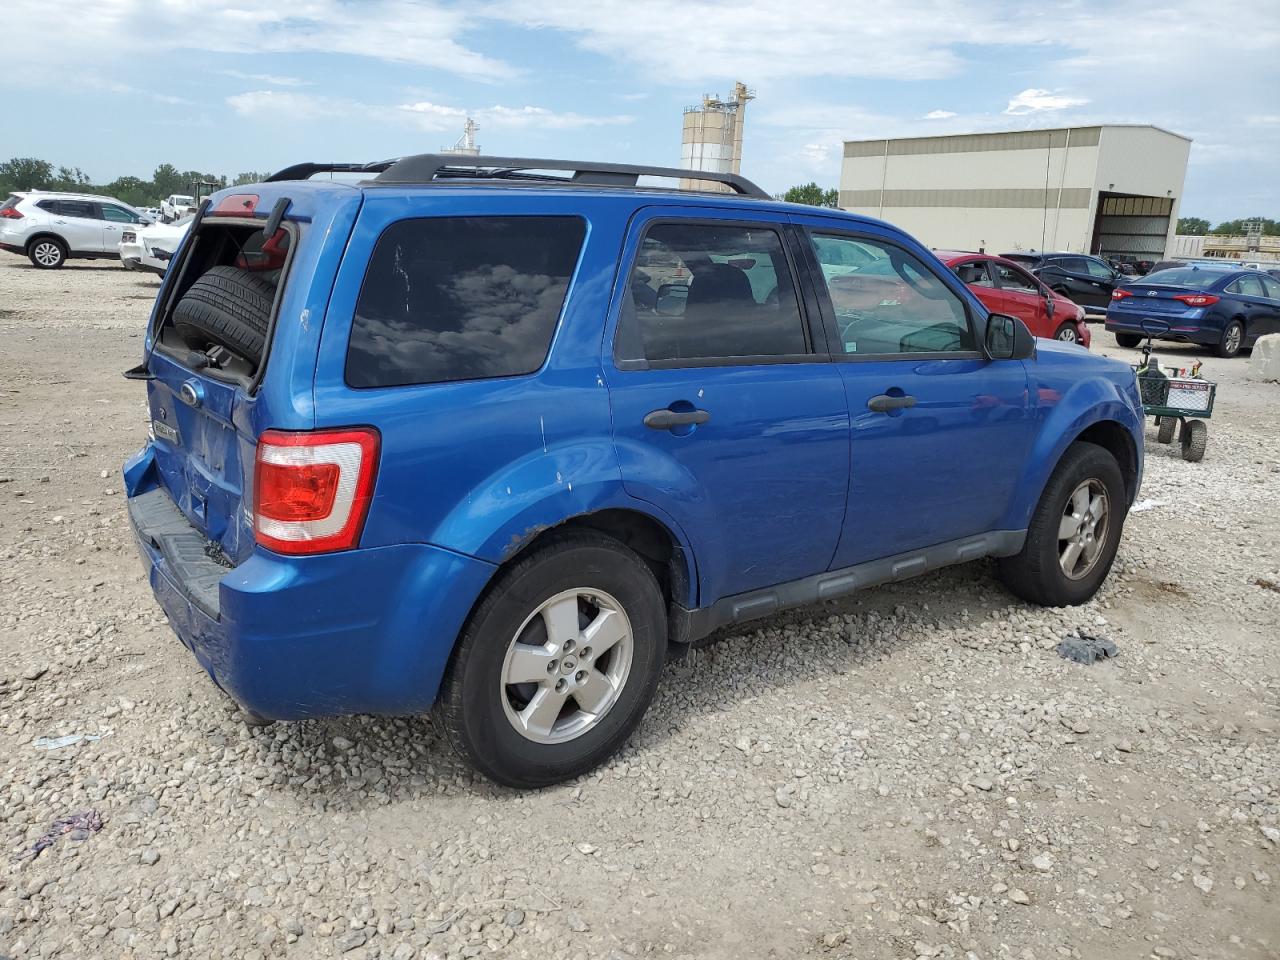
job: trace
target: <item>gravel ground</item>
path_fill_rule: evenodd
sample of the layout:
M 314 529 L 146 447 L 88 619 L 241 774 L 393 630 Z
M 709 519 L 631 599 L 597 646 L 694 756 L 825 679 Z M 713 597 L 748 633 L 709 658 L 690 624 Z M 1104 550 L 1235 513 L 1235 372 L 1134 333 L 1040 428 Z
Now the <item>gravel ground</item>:
M 766 620 L 669 667 L 641 733 L 605 770 L 559 788 L 520 795 L 477 779 L 448 753 L 430 720 L 349 719 L 248 728 L 173 637 L 149 592 L 124 517 L 118 466 L 145 436 L 144 389 L 118 375 L 140 357 L 142 325 L 157 283 L 104 263 L 41 273 L 6 255 L 0 271 L 0 836 L 8 854 L 0 874 L 0 955 L 7 957 L 556 957 L 1157 958 L 1280 957 L 1280 430 L 1280 386 L 1247 381 L 1245 360 L 1205 362 L 1222 387 L 1205 462 L 1191 466 L 1149 438 L 1145 496 L 1164 504 L 1130 517 L 1116 570 L 1094 604 L 1052 611 L 1015 603 L 980 563 Z M 1088 667 L 1060 659 L 1054 645 L 1075 629 L 1110 636 L 1120 655 Z M 103 825 L 82 822 L 33 859 L 15 859 L 62 817 L 92 808 Z M 74 734 L 102 738 L 46 750 L 36 740 Z M 1095 342 L 1107 353 L 1133 357 L 1098 327 Z M 1191 348 L 1170 347 L 1162 355 L 1192 358 Z

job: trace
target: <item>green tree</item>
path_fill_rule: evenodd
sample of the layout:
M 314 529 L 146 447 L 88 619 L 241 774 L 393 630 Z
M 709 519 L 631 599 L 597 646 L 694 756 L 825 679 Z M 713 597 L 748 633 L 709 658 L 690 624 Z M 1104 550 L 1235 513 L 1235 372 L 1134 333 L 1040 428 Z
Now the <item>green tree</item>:
M 1280 235 L 1280 222 L 1262 216 L 1255 216 L 1225 221 L 1215 226 L 1211 232 L 1216 235 L 1241 235 L 1245 234 L 1244 225 L 1247 221 L 1261 221 L 1263 235 L 1273 236 Z
M 236 186 L 258 183 L 263 181 L 271 174 L 264 172 L 250 172 L 241 172 L 232 180 L 231 185 Z
M 1203 236 L 1209 232 L 1210 225 L 1208 220 L 1196 217 L 1185 217 L 1178 220 L 1176 230 L 1177 234 L 1193 236 Z
M 802 185 L 794 186 L 786 191 L 781 197 L 783 201 L 832 208 L 838 207 L 838 192 L 835 188 L 823 189 L 815 181 Z
M 0 164 L 0 192 L 5 194 L 16 191 L 24 191 L 34 189 L 48 189 L 54 180 L 53 166 L 49 162 L 33 158 L 15 158 Z

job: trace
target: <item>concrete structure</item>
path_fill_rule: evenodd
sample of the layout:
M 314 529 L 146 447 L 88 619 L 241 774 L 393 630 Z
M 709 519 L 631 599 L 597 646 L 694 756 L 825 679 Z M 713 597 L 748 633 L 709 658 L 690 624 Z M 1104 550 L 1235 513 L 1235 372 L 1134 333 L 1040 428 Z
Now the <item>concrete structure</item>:
M 1220 258 L 1235 261 L 1275 264 L 1280 261 L 1280 236 L 1263 235 L 1259 232 L 1247 235 L 1234 235 L 1176 236 L 1171 252 L 1173 256 Z
M 845 142 L 838 203 L 844 209 L 889 220 L 935 248 L 1000 252 L 1040 250 L 1086 252 L 1126 260 L 1162 259 L 1174 235 L 1191 140 L 1145 124 L 1100 126 L 883 140 Z
M 742 82 L 735 83 L 733 99 L 722 99 L 710 94 L 705 94 L 701 105 L 687 107 L 684 112 L 680 166 L 686 169 L 712 171 L 722 173 L 740 173 L 742 154 L 742 144 L 746 105 L 755 96 Z M 682 187 L 730 192 L 725 185 L 690 179 L 681 181 Z

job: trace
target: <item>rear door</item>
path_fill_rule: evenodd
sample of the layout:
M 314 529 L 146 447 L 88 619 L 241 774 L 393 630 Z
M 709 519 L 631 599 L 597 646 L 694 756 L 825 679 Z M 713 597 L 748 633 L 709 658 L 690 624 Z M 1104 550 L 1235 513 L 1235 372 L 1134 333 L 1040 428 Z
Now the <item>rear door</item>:
M 1010 313 L 1016 317 L 1020 314 L 1010 312 L 1015 305 L 1010 303 L 995 282 L 986 260 L 977 258 L 951 263 L 951 269 L 963 283 L 965 283 L 984 305 L 992 312 Z M 818 244 L 836 249 L 854 246 L 851 244 L 832 243 L 821 237 L 815 240 Z
M 1266 301 L 1269 308 L 1268 314 L 1262 334 L 1273 334 L 1280 333 L 1280 281 L 1268 275 L 1262 275 L 1260 279 L 1264 288 Z
M 1267 298 L 1262 276 L 1255 273 L 1247 273 L 1240 276 L 1233 281 L 1228 289 L 1237 294 L 1236 298 L 1243 308 L 1245 315 L 1244 345 L 1251 345 L 1258 336 L 1277 331 L 1273 328 L 1275 311 L 1273 302 Z
M 89 253 L 100 253 L 103 249 L 104 224 L 97 203 L 84 200 L 62 199 L 57 202 L 57 210 L 53 218 L 53 223 L 58 232 L 64 239 L 72 252 Z
M 623 482 L 630 495 L 654 504 L 674 518 L 696 549 L 701 605 L 723 597 L 821 573 L 829 567 L 841 531 L 848 480 L 849 450 L 848 414 L 842 380 L 810 322 L 815 306 L 796 261 L 793 234 L 784 216 L 675 206 L 647 208 L 632 221 L 614 300 L 615 329 L 605 365 Z M 675 264 L 690 280 L 687 286 L 664 280 L 633 264 L 642 255 L 645 262 Z
M 921 252 L 908 249 L 900 236 L 869 224 L 852 231 L 847 222 L 803 217 L 812 239 L 822 303 L 833 361 L 844 380 L 850 413 L 851 461 L 848 510 L 833 567 L 839 568 L 993 531 L 1008 507 L 1034 435 L 1026 371 L 1019 360 L 987 360 L 977 348 L 978 333 L 969 300 L 927 264 Z M 862 295 L 857 275 L 840 280 L 826 275 L 822 249 L 836 242 L 853 244 L 876 261 L 866 274 L 876 290 L 886 274 L 898 277 L 898 295 L 891 299 Z

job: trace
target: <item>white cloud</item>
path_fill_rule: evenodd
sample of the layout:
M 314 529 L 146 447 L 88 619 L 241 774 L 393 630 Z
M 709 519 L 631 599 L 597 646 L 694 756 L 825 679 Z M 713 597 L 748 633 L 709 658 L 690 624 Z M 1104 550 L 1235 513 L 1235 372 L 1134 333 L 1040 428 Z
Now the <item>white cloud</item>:
M 517 74 L 511 66 L 463 45 L 461 37 L 479 25 L 472 8 L 443 5 L 435 0 L 312 0 L 295 4 L 272 4 L 249 0 L 167 0 L 163 4 L 141 0 L 103 0 L 77 4 L 74 29 L 59 33 L 60 60 L 64 65 L 80 62 L 99 64 L 112 57 L 132 63 L 135 57 L 191 49 L 234 54 L 326 53 L 343 54 L 433 68 L 464 78 L 493 81 L 511 79 Z M 47 0 L 4 0 L 6 34 L 43 36 L 51 29 Z M 24 62 L 23 49 L 5 50 L 6 66 Z
M 938 109 L 935 109 L 924 115 L 922 119 L 927 120 L 940 120 L 947 119 L 957 116 L 955 112 Z
M 468 115 L 475 119 L 483 129 L 532 129 L 561 130 L 631 123 L 634 118 L 627 115 L 590 116 L 572 112 L 559 112 L 537 106 L 512 107 L 500 105 L 471 109 L 425 101 L 395 105 L 365 103 L 349 99 L 328 97 L 293 91 L 260 90 L 233 95 L 226 98 L 227 105 L 242 115 L 270 115 L 301 119 L 324 117 L 368 117 L 385 123 L 402 124 L 408 118 L 422 131 L 458 131 Z
M 1048 89 L 1029 88 L 1019 93 L 1009 101 L 1004 113 L 1011 116 L 1021 116 L 1044 111 L 1055 111 L 1089 104 L 1089 99 L 1052 94 Z
M 263 84 L 274 87 L 289 87 L 308 86 L 312 85 L 311 81 L 304 80 L 299 78 L 266 73 L 247 73 L 236 70 L 221 70 L 222 75 L 234 78 Z

